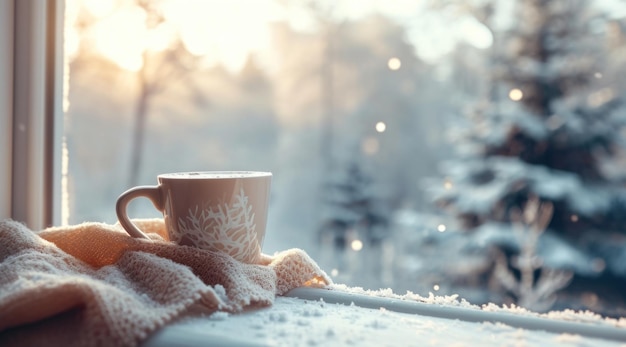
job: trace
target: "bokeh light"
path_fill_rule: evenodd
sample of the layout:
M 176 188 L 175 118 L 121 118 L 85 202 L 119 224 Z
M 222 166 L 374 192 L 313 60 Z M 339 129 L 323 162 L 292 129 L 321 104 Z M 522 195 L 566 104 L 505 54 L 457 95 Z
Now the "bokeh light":
M 509 91 L 509 98 L 514 101 L 520 101 L 523 97 L 523 93 L 520 89 L 516 88 L 513 89 Z
M 363 245 L 362 241 L 357 239 L 358 240 L 354 240 L 351 242 L 351 246 L 352 250 L 357 251 L 358 251 L 362 250 L 363 246 Z
M 399 70 L 401 66 L 401 62 L 400 59 L 396 57 L 393 57 L 388 60 L 388 68 L 393 71 Z

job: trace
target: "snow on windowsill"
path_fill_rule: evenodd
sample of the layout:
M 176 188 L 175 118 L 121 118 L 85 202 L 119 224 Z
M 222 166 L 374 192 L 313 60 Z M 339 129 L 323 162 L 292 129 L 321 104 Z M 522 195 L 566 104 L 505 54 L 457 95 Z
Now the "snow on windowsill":
M 275 303 L 270 307 L 233 315 L 219 312 L 207 317 L 191 319 L 166 327 L 145 343 L 143 347 L 213 345 L 228 346 L 317 346 L 321 345 L 344 346 L 434 346 L 458 344 L 463 345 L 497 346 L 521 344 L 527 346 L 622 346 L 626 339 L 625 319 L 605 319 L 592 313 L 567 311 L 537 314 L 518 307 L 476 306 L 454 296 L 436 296 L 431 293 L 427 298 L 410 292 L 404 295 L 394 294 L 390 289 L 374 291 L 340 285 L 333 285 L 325 289 L 307 287 L 294 289 L 283 297 L 277 297 Z
M 358 287 L 351 287 L 341 284 L 333 284 L 326 289 L 351 294 L 412 302 L 452 307 L 458 307 L 466 309 L 479 310 L 487 312 L 497 312 L 522 316 L 583 323 L 621 328 L 626 330 L 626 318 L 623 317 L 618 319 L 605 317 L 591 311 L 577 311 L 571 310 L 557 311 L 553 311 L 545 313 L 537 313 L 516 305 L 504 306 L 499 306 L 495 304 L 489 304 L 481 306 L 472 304 L 456 295 L 458 294 L 437 296 L 430 292 L 428 297 L 423 296 L 409 291 L 403 295 L 395 293 L 390 289 L 369 290 Z M 296 290 L 303 290 L 303 287 Z

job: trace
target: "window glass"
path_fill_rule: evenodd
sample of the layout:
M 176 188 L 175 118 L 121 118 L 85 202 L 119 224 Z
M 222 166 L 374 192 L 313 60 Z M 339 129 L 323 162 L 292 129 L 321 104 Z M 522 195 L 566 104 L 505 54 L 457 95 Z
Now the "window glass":
M 621 0 L 581 1 L 503 1 L 491 0 L 388 1 L 196 0 L 67 0 L 66 52 L 69 65 L 69 107 L 65 122 L 68 157 L 69 222 L 116 221 L 114 204 L 119 194 L 133 186 L 155 184 L 158 173 L 238 169 L 274 172 L 265 253 L 297 246 L 308 251 L 337 282 L 366 288 L 460 296 L 473 303 L 517 304 L 538 311 L 569 308 L 590 310 L 613 317 L 625 316 L 626 297 L 626 216 L 624 129 L 626 118 L 626 7 Z M 140 218 L 160 216 L 147 199 L 133 202 L 131 215 Z

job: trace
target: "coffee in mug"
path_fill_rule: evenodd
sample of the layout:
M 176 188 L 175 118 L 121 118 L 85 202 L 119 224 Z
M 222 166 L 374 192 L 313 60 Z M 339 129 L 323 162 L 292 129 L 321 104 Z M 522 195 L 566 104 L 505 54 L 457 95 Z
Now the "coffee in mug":
M 266 230 L 269 196 L 272 174 L 268 172 L 238 171 L 210 171 L 161 174 L 157 178 L 159 184 L 155 186 L 140 186 L 129 189 L 117 198 L 116 211 L 118 219 L 123 228 L 133 237 L 149 238 L 132 223 L 127 214 L 127 206 L 130 201 L 139 197 L 147 197 L 163 215 L 169 239 L 175 243 L 227 254 L 240 261 L 251 264 L 258 262 Z

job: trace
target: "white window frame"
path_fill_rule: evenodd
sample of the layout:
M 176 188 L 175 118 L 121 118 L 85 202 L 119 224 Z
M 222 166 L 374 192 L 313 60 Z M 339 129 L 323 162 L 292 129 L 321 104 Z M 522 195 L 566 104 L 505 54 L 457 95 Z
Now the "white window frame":
M 63 24 L 64 0 L 0 0 L 0 48 L 4 53 L 0 65 L 0 161 L 4 163 L 0 169 L 0 216 L 22 222 L 35 230 L 60 223 L 61 177 L 61 161 L 63 118 Z

